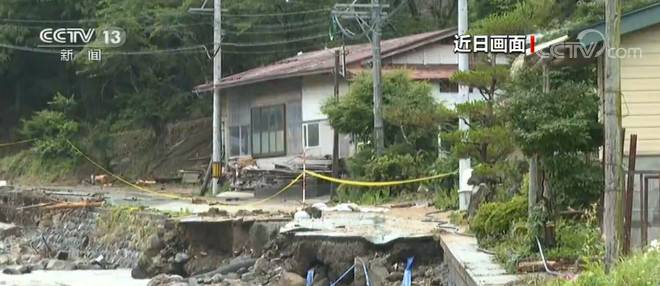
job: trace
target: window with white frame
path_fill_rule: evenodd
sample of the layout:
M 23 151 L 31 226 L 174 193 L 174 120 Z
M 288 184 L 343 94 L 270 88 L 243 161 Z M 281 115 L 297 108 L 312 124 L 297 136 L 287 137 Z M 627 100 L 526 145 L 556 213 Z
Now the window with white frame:
M 316 123 L 304 123 L 303 126 L 303 143 L 305 148 L 314 147 L 318 147 L 319 145 L 319 124 L 318 122 Z

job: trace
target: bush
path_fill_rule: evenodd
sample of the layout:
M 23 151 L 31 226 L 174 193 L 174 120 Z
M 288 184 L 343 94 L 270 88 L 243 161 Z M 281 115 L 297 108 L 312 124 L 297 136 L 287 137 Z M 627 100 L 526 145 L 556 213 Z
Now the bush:
M 606 274 L 602 263 L 596 263 L 580 274 L 576 280 L 572 281 L 562 281 L 558 280 L 547 283 L 550 285 L 575 286 L 635 286 L 660 285 L 660 249 L 650 249 L 645 252 L 639 252 L 621 261 L 613 267 L 609 274 Z
M 600 236 L 600 232 L 597 225 L 587 222 L 580 222 L 561 220 L 557 223 L 556 232 L 556 239 L 557 243 L 556 247 L 548 251 L 548 258 L 554 260 L 562 258 L 563 259 L 577 260 L 581 258 L 588 260 L 594 257 L 599 257 L 604 254 L 604 246 Z
M 459 197 L 458 190 L 452 189 L 436 189 L 436 195 L 434 199 L 434 205 L 437 209 L 442 210 L 453 210 L 458 209 L 459 205 Z
M 75 153 L 71 148 L 67 141 L 79 132 L 80 126 L 73 118 L 77 105 L 73 97 L 67 98 L 58 93 L 53 98 L 48 104 L 50 108 L 35 113 L 30 119 L 22 121 L 22 125 L 19 133 L 23 136 L 30 139 L 36 139 L 34 145 L 36 150 L 43 158 L 64 157 L 75 158 Z
M 64 113 L 57 111 L 44 110 L 38 112 L 28 120 L 23 120 L 20 134 L 27 138 L 36 139 L 34 146 L 38 153 L 43 157 L 53 157 L 68 156 L 72 157 L 74 153 L 67 141 L 75 135 L 79 129 L 78 123 L 67 118 Z
M 496 202 L 483 204 L 478 210 L 476 214 L 470 222 L 470 230 L 475 234 L 481 245 L 487 246 L 491 245 L 496 241 L 500 239 L 510 231 L 511 227 L 517 222 L 526 221 L 527 215 L 527 199 L 523 196 L 514 196 L 509 202 Z
M 422 156 L 415 156 L 408 154 L 399 154 L 388 152 L 382 156 L 378 157 L 373 156 L 373 152 L 370 148 L 366 148 L 357 153 L 348 163 L 350 173 L 352 178 L 356 178 L 356 180 L 377 182 L 390 181 L 396 181 L 422 177 L 427 175 L 423 168 L 425 160 Z M 400 194 L 404 191 L 416 191 L 420 184 L 406 184 L 389 187 L 359 187 L 343 185 L 339 187 L 337 193 L 339 201 L 350 201 L 358 203 L 371 204 L 383 203 L 391 198 Z

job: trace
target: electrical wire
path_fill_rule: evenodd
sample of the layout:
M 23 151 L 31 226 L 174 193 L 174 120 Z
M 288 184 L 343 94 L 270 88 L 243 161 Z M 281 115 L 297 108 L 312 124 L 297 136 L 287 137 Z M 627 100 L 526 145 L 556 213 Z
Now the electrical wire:
M 323 12 L 328 12 L 332 10 L 329 8 L 322 8 L 320 9 L 316 9 L 299 11 L 289 12 L 274 13 L 252 14 L 240 14 L 222 13 L 223 18 L 224 17 L 226 16 L 231 17 L 271 17 L 288 16 L 292 15 L 313 14 L 317 14 Z
M 310 40 L 324 38 L 328 36 L 327 34 L 319 34 L 317 35 L 287 40 L 280 41 L 262 42 L 244 43 L 240 43 L 222 42 L 220 46 L 237 47 L 254 47 L 267 46 L 287 44 L 292 43 Z
M 118 17 L 113 17 L 108 19 L 94 18 L 87 18 L 71 20 L 61 19 L 40 19 L 18 18 L 0 18 L 0 22 L 17 23 L 46 23 L 50 24 L 65 23 L 73 24 L 86 23 L 93 23 L 111 20 L 139 19 L 143 18 L 150 19 L 155 19 L 164 16 L 191 16 L 184 11 L 171 11 L 169 12 L 162 12 L 157 15 L 141 15 Z M 250 14 L 239 14 L 223 13 L 222 17 L 247 18 L 255 18 L 274 17 L 295 15 L 316 14 L 323 12 L 330 12 L 329 8 L 325 8 L 321 9 L 318 9 L 278 13 Z
M 284 28 L 293 28 L 311 25 L 323 23 L 327 23 L 326 19 L 316 19 L 312 20 L 309 20 L 296 22 L 278 23 L 253 24 L 247 24 L 243 22 L 235 23 L 223 21 L 223 27 L 226 26 L 241 28 L 242 27 L 247 27 L 251 29 L 254 28 L 264 30 L 276 30 Z
M 132 51 L 125 51 L 108 52 L 105 54 L 114 55 L 145 55 L 171 53 L 194 53 L 198 52 L 200 53 L 205 51 L 204 45 L 196 45 L 192 46 L 189 46 L 177 48 L 156 50 Z M 280 41 L 262 42 L 224 42 L 220 43 L 221 46 L 236 47 L 257 47 L 281 45 L 323 38 L 328 36 L 325 34 L 319 34 L 311 36 Z M 53 50 L 14 45 L 10 44 L 0 43 L 0 48 L 3 48 L 22 51 L 49 54 L 60 54 L 62 50 Z

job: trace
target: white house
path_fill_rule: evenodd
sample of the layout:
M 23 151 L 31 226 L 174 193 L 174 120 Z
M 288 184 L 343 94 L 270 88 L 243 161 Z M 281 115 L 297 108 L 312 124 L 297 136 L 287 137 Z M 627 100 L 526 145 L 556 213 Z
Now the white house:
M 331 158 L 333 151 L 333 131 L 326 116 L 320 111 L 322 104 L 334 94 L 334 57 L 336 48 L 309 52 L 224 78 L 218 88 L 222 89 L 223 103 L 223 119 L 227 158 L 249 155 L 256 159 L 260 168 L 272 168 L 275 162 L 290 162 L 301 155 L 304 150 L 307 157 L 322 158 Z M 452 28 L 381 41 L 383 72 L 403 68 L 411 70 L 413 79 L 430 81 L 433 87 L 433 96 L 449 105 L 465 101 L 457 96 L 457 86 L 449 82 L 449 78 L 457 69 L 458 56 L 453 52 L 453 42 L 456 29 Z M 340 96 L 346 93 L 352 76 L 366 69 L 370 70 L 371 44 L 345 46 L 345 65 L 348 79 L 342 78 L 340 82 Z M 341 135 L 339 145 L 340 157 L 350 156 L 354 146 L 349 136 Z M 196 87 L 196 92 L 209 92 L 213 90 L 212 82 Z

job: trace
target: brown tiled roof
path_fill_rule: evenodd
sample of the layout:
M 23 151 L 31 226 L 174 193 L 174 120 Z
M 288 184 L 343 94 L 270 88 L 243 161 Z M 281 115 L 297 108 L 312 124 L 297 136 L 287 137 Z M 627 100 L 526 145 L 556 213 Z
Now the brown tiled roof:
M 278 79 L 294 77 L 306 75 L 329 73 L 334 69 L 334 51 L 339 48 L 335 48 L 308 52 L 276 62 L 272 64 L 256 68 L 240 73 L 228 76 L 224 78 L 219 86 L 221 89 Z M 427 44 L 434 43 L 452 36 L 457 33 L 455 28 L 428 32 L 381 41 L 381 56 L 385 58 L 405 52 Z M 354 45 L 346 46 L 346 64 L 349 65 L 357 63 L 362 63 L 370 60 L 372 53 L 371 44 Z M 202 92 L 210 91 L 214 88 L 211 82 L 195 87 L 195 91 Z

